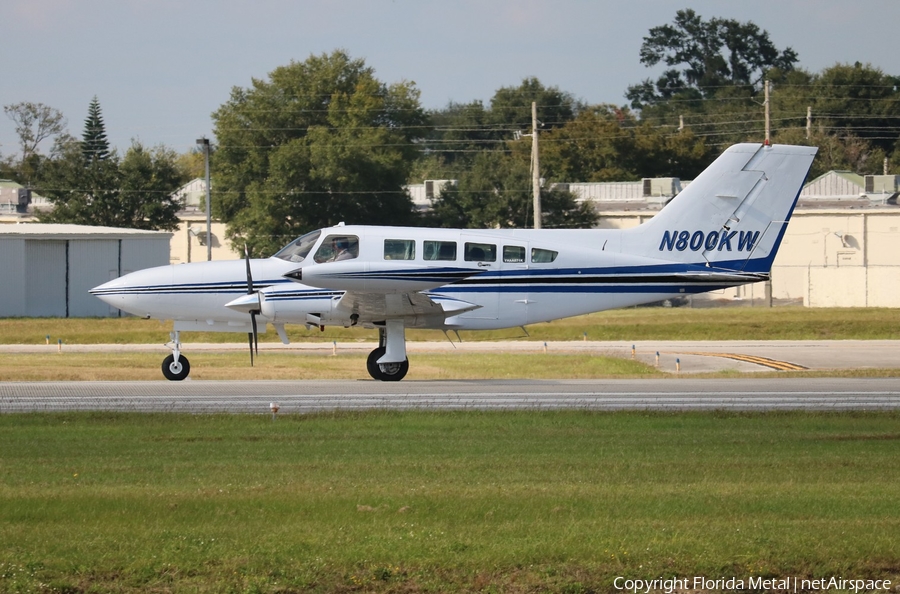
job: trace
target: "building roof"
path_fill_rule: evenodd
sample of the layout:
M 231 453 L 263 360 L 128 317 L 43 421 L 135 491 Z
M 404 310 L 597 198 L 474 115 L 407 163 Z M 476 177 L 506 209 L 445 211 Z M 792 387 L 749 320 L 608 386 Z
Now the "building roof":
M 846 171 L 831 170 L 808 182 L 803 188 L 800 195 L 801 200 L 820 199 L 828 200 L 851 199 L 859 199 L 861 195 L 865 193 L 865 178 L 861 175 Z
M 11 236 L 25 238 L 56 239 L 136 239 L 171 238 L 172 232 L 95 226 L 64 224 L 19 223 L 17 224 L 0 224 L 0 237 Z

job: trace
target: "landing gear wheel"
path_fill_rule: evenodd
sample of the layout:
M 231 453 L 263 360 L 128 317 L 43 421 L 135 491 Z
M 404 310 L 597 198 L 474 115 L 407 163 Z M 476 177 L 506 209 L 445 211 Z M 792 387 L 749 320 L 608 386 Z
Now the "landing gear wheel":
M 380 347 L 373 350 L 369 355 L 367 359 L 367 369 L 371 377 L 376 380 L 383 381 L 398 381 L 404 378 L 408 371 L 409 367 L 409 363 L 407 359 L 400 363 L 377 364 L 377 360 L 383 356 L 386 351 L 386 347 Z
M 164 360 L 162 366 L 162 373 L 169 381 L 180 381 L 185 379 L 188 375 L 190 371 L 190 364 L 188 360 L 184 355 L 180 355 L 178 360 L 176 363 L 174 355 L 169 354 Z

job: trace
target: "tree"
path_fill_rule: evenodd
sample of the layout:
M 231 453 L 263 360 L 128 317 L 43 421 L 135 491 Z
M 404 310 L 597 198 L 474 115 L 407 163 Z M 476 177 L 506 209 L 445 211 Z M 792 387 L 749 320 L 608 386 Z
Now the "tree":
M 14 122 L 21 152 L 20 160 L 16 163 L 11 157 L 7 165 L 15 177 L 24 183 L 34 183 L 40 175 L 40 170 L 44 159 L 38 151 L 38 147 L 42 141 L 54 136 L 60 137 L 65 135 L 66 120 L 59 110 L 40 103 L 21 102 L 4 106 L 4 111 L 10 119 Z
M 814 79 L 813 108 L 817 120 L 825 120 L 833 132 L 842 136 L 851 134 L 869 142 L 885 151 L 891 151 L 900 133 L 900 77 L 886 75 L 879 69 L 857 62 L 853 64 L 837 64 L 824 70 Z
M 118 224 L 122 216 L 118 209 L 119 185 L 118 156 L 110 153 L 98 99 L 95 95 L 90 104 L 85 122 L 81 142 L 72 142 L 62 148 L 60 158 L 47 165 L 40 189 L 54 205 L 53 210 L 39 215 L 41 222 L 51 222 L 111 226 L 128 226 Z
M 511 136 L 509 131 L 497 131 L 497 125 L 492 122 L 491 114 L 479 99 L 465 104 L 452 102 L 444 109 L 431 112 L 430 117 L 433 128 L 424 143 L 431 157 L 436 157 L 438 161 L 431 166 L 438 169 L 452 169 L 455 164 L 465 167 L 470 164 L 472 155 L 481 151 L 502 146 Z M 455 173 L 433 173 L 427 177 L 438 178 L 457 177 Z
M 253 79 L 252 89 L 233 88 L 230 99 L 213 116 L 218 146 L 212 157 L 214 212 L 228 224 L 228 235 L 236 245 L 249 244 L 257 254 L 274 252 L 289 240 L 309 230 L 338 223 L 407 224 L 414 221 L 412 202 L 403 187 L 419 150 L 413 141 L 422 136 L 426 116 L 419 104 L 419 91 L 408 81 L 386 86 L 362 60 L 354 60 L 340 50 L 274 69 L 266 80 Z
M 808 179 L 813 179 L 832 170 L 849 171 L 863 175 L 882 174 L 885 151 L 852 134 L 837 135 L 813 129 L 810 138 L 806 138 L 805 129 L 791 128 L 780 132 L 775 138 L 780 143 L 818 147 L 818 152 L 809 172 Z
M 565 126 L 546 134 L 542 139 L 542 174 L 554 181 L 588 181 L 595 182 L 637 180 L 646 177 L 677 177 L 691 179 L 707 166 L 712 157 L 704 141 L 688 131 L 680 132 L 673 128 L 660 128 L 640 121 L 629 111 L 610 105 L 602 105 L 582 110 L 576 118 Z
M 545 87 L 536 77 L 525 78 L 518 87 L 503 87 L 497 90 L 491 100 L 489 110 L 480 100 L 462 104 L 451 102 L 445 109 L 432 112 L 431 119 L 434 126 L 430 135 L 423 140 L 428 153 L 425 165 L 419 169 L 430 172 L 426 177 L 439 179 L 459 177 L 459 172 L 471 167 L 473 155 L 485 150 L 506 150 L 506 144 L 519 132 L 530 132 L 532 125 L 532 102 L 536 103 L 542 131 L 548 131 L 562 126 L 573 119 L 584 106 L 569 93 L 554 87 Z
M 157 229 L 174 230 L 179 226 L 179 220 L 177 214 L 183 205 L 172 197 L 173 192 L 188 180 L 178 162 L 179 157 L 173 150 L 160 147 L 148 151 L 140 142 L 133 142 L 119 166 L 120 183 L 119 190 L 119 204 L 121 224 L 113 225 L 144 229 Z
M 88 163 L 92 162 L 105 160 L 110 157 L 110 149 L 105 130 L 105 125 L 102 118 L 101 109 L 98 99 L 95 95 L 89 105 L 88 116 L 84 123 L 84 129 L 81 146 L 85 159 Z
M 476 228 L 527 228 L 534 225 L 533 194 L 528 161 L 518 155 L 484 152 L 475 156 L 471 169 L 461 175 L 456 188 L 446 188 L 433 203 L 432 223 L 445 227 Z M 589 204 L 577 203 L 574 196 L 567 191 L 542 189 L 542 226 L 549 228 L 571 228 L 592 227 L 597 220 L 597 216 Z
M 778 68 L 783 71 L 791 70 L 798 59 L 796 52 L 789 47 L 780 52 L 769 39 L 769 34 L 751 22 L 741 23 L 735 20 L 715 18 L 705 21 L 691 9 L 677 11 L 673 24 L 654 27 L 644 39 L 640 52 L 640 62 L 651 68 L 661 62 L 670 67 L 653 83 L 649 78 L 638 85 L 629 87 L 626 94 L 633 108 L 638 109 L 674 98 L 687 99 L 709 98 L 716 95 L 723 86 L 748 86 L 758 89 L 768 68 Z
M 14 122 L 16 133 L 18 137 L 23 160 L 37 151 L 39 144 L 46 139 L 64 132 L 67 124 L 65 117 L 59 110 L 40 103 L 22 102 L 4 106 L 4 112 Z
M 42 178 L 38 185 L 38 191 L 49 199 L 53 206 L 52 210 L 40 213 L 38 217 L 41 222 L 52 223 L 66 223 L 88 225 L 119 226 L 118 191 L 119 177 L 117 157 L 91 162 L 86 161 L 81 142 L 73 140 L 61 148 L 59 156 L 45 164 Z
M 491 100 L 490 117 L 497 126 L 504 126 L 508 128 L 505 132 L 507 139 L 512 130 L 532 130 L 532 102 L 537 104 L 538 116 L 545 130 L 559 127 L 571 120 L 582 106 L 575 99 L 571 94 L 554 87 L 546 87 L 535 77 L 524 79 L 518 87 L 502 87 L 496 91 Z
M 71 139 L 57 146 L 55 157 L 46 163 L 38 191 L 52 202 L 53 210 L 38 214 L 42 222 L 79 224 L 144 229 L 176 229 L 179 223 L 177 215 L 180 205 L 171 198 L 171 194 L 186 181 L 186 176 L 178 166 L 176 153 L 161 147 L 150 152 L 135 141 L 121 160 L 115 152 L 109 150 L 99 104 L 95 96 L 91 103 L 81 143 Z

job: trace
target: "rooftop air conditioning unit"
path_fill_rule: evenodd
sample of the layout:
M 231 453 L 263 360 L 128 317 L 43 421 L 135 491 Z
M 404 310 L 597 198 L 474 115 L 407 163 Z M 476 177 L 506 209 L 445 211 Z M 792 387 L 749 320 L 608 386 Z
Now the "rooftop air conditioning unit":
M 32 203 L 32 190 L 24 188 L 18 188 L 18 203 L 16 209 L 17 213 L 26 213 L 28 205 Z
M 900 188 L 900 176 L 894 175 L 865 175 L 865 190 L 866 194 L 892 194 Z
M 457 180 L 425 180 L 424 182 L 426 199 L 433 200 L 440 197 L 443 191 L 448 187 L 455 187 L 457 184 Z
M 643 186 L 643 197 L 671 197 L 677 195 L 681 190 L 680 178 L 670 177 L 666 178 L 643 178 L 642 182 Z

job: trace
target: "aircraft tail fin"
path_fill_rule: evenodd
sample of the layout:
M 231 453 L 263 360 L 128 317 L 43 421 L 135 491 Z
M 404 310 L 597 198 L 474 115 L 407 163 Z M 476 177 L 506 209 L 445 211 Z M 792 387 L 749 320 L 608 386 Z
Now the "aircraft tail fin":
M 654 217 L 643 225 L 626 231 L 623 238 L 625 251 L 667 261 L 697 264 L 722 270 L 759 273 L 769 273 L 776 253 L 817 149 L 813 147 L 782 145 L 767 146 L 747 143 L 731 146 Z

